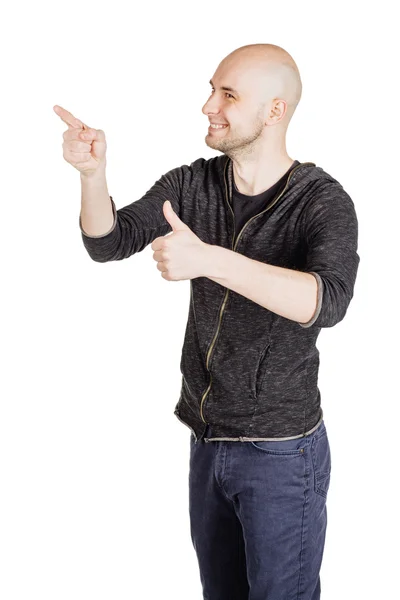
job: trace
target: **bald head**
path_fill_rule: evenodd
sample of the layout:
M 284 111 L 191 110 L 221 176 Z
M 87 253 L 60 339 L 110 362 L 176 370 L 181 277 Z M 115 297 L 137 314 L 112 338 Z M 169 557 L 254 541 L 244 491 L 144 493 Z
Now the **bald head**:
M 207 145 L 224 153 L 236 160 L 245 159 L 254 161 L 256 157 L 285 155 L 285 137 L 289 123 L 301 97 L 302 87 L 300 75 L 296 64 L 290 55 L 281 47 L 270 44 L 254 44 L 237 48 L 221 61 L 210 81 L 212 88 L 211 95 L 202 109 L 213 125 L 206 138 Z M 225 125 L 225 127 L 215 128 L 215 125 Z
M 258 98 L 260 106 L 271 105 L 275 99 L 284 100 L 287 105 L 286 112 L 281 124 L 286 128 L 300 100 L 302 92 L 302 84 L 300 74 L 296 64 L 290 54 L 281 47 L 271 44 L 253 44 L 240 47 L 224 58 L 220 66 L 236 72 L 241 80 L 245 82 L 246 88 Z

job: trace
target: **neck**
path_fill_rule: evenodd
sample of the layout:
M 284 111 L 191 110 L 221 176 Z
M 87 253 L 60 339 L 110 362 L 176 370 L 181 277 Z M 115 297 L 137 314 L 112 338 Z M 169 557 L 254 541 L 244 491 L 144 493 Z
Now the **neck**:
M 244 156 L 231 156 L 233 164 L 233 174 L 236 187 L 242 193 L 246 195 L 257 195 L 267 190 L 275 184 L 289 169 L 294 161 L 287 153 L 283 144 L 283 147 L 272 149 L 265 148 Z

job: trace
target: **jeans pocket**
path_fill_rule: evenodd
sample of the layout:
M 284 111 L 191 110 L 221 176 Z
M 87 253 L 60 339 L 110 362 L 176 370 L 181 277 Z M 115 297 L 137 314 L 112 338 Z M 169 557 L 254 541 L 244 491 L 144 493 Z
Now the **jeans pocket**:
M 318 494 L 326 498 L 329 489 L 331 469 L 331 457 L 329 441 L 325 428 L 321 435 L 313 439 L 311 446 L 311 453 L 314 475 L 314 491 Z
M 258 451 L 266 453 L 273 455 L 301 455 L 304 451 L 304 438 L 297 438 L 290 440 L 262 441 L 252 441 L 251 443 Z

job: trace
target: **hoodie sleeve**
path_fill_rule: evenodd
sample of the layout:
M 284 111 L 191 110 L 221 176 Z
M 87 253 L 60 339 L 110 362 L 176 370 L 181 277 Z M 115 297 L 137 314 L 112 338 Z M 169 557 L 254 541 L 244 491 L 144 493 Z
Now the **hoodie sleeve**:
M 360 258 L 357 252 L 358 236 L 358 222 L 353 201 L 340 185 L 336 183 L 327 186 L 318 192 L 318 196 L 307 205 L 305 217 L 304 234 L 306 245 L 306 264 L 303 271 L 311 273 L 317 280 L 317 305 L 313 317 L 306 323 L 297 323 L 302 327 L 332 327 L 343 319 L 353 295 Z
M 165 218 L 163 212 L 163 204 L 166 200 L 170 200 L 173 209 L 180 219 L 184 221 L 182 214 L 182 200 L 185 195 L 192 178 L 194 162 L 190 165 L 185 165 L 173 169 L 160 177 L 143 197 L 117 210 L 112 196 L 110 196 L 114 217 L 114 223 L 108 232 L 99 236 L 91 236 L 84 232 L 81 221 L 81 216 L 79 216 L 79 224 L 83 243 L 90 257 L 97 262 L 107 262 L 125 259 L 136 253 L 141 251 L 157 237 L 163 236 L 172 231 L 171 226 Z

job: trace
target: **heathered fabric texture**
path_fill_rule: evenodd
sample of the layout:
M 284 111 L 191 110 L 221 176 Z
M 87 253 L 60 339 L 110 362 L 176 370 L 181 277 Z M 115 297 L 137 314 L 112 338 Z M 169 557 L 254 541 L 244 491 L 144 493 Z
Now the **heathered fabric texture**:
M 285 187 L 290 173 L 296 166 L 300 164 L 296 159 L 283 176 L 274 184 L 269 188 L 261 193 L 252 196 L 244 194 L 238 191 L 233 177 L 232 180 L 232 204 L 235 220 L 235 237 L 239 235 L 242 228 L 247 222 L 252 217 L 263 211 L 268 205 Z
M 190 280 L 190 304 L 180 363 L 182 378 L 181 393 L 174 412 L 178 419 L 187 425 L 198 439 L 203 436 L 208 424 L 212 425 L 213 440 L 233 440 L 237 441 L 283 439 L 307 435 L 323 418 L 318 380 L 319 352 L 315 344 L 321 328 L 333 326 L 343 319 L 352 298 L 360 258 L 357 252 L 358 226 L 354 203 L 338 181 L 312 162 L 300 163 L 290 173 L 285 187 L 263 211 L 249 221 L 240 234 L 233 239 L 234 221 L 232 206 L 232 161 L 224 154 L 209 159 L 199 158 L 190 164 L 175 168 L 160 177 L 142 198 L 116 211 L 112 198 L 115 221 L 109 233 L 97 237 L 85 235 L 80 223 L 84 246 L 92 259 L 98 262 L 121 260 L 141 251 L 156 238 L 173 231 L 163 214 L 162 205 L 168 199 L 181 220 L 204 242 L 236 251 L 252 259 L 285 268 L 312 273 L 318 284 L 317 308 L 311 320 L 304 325 L 283 317 L 204 276 Z

